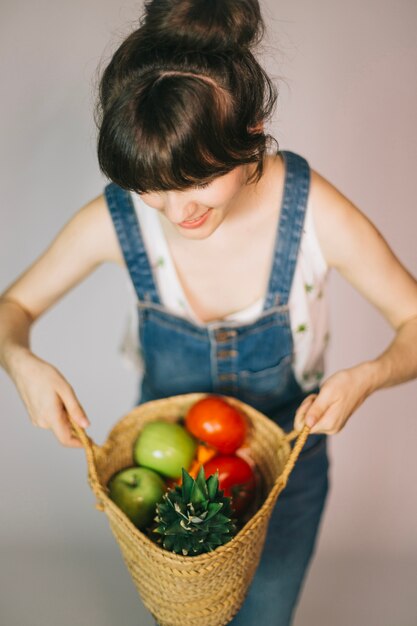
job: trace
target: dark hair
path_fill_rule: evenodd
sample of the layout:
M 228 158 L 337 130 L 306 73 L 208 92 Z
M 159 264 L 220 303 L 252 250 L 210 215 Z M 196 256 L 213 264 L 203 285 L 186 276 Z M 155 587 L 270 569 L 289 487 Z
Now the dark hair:
M 252 47 L 259 43 L 265 31 L 258 0 L 148 0 L 138 29 L 128 36 L 115 52 L 100 79 L 96 116 L 98 131 L 97 149 L 100 169 L 109 178 L 123 188 L 142 193 L 159 190 L 182 189 L 207 182 L 217 176 L 227 173 L 240 164 L 257 163 L 250 183 L 262 176 L 268 141 L 276 139 L 265 134 L 261 126 L 272 114 L 277 98 L 277 90 L 252 53 Z

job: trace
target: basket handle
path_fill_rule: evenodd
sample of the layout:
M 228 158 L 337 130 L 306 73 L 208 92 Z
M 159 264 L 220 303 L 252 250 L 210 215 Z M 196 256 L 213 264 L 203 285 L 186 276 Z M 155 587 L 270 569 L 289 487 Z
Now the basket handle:
M 72 429 L 83 445 L 86 455 L 88 471 L 88 481 L 97 499 L 96 508 L 101 511 L 104 511 L 104 506 L 102 501 L 103 489 L 98 478 L 95 457 L 95 451 L 98 447 L 90 437 L 86 434 L 85 430 L 78 425 L 72 418 L 68 416 L 69 422 Z
M 286 486 L 289 476 L 294 467 L 294 466 L 310 432 L 310 427 L 305 425 L 301 431 L 293 430 L 286 434 L 286 440 L 290 442 L 296 439 L 296 441 L 282 472 L 281 477 L 284 487 Z
M 98 447 L 94 442 L 78 424 L 69 416 L 68 417 L 71 428 L 83 445 L 86 454 L 88 473 L 88 480 L 97 500 L 95 507 L 100 511 L 104 511 L 103 496 L 104 491 L 102 486 L 99 481 L 96 466 L 95 451 Z M 295 439 L 296 441 L 283 470 L 280 478 L 285 488 L 290 474 L 310 432 L 310 427 L 304 426 L 301 432 L 294 429 L 284 436 L 289 443 Z

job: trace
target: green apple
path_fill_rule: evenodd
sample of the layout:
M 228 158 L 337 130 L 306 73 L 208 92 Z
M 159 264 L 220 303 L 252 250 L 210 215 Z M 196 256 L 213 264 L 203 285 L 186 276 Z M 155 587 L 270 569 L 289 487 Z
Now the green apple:
M 151 523 L 156 511 L 156 504 L 160 501 L 167 488 L 164 479 L 153 470 L 143 467 L 132 466 L 121 470 L 112 476 L 108 483 L 109 493 L 110 499 L 123 511 L 136 527 L 142 530 Z
M 144 426 L 134 444 L 133 454 L 136 464 L 150 468 L 169 478 L 178 478 L 182 476 L 182 468 L 188 470 L 194 458 L 198 442 L 184 427 L 177 423 L 160 420 L 156 420 L 148 423 Z

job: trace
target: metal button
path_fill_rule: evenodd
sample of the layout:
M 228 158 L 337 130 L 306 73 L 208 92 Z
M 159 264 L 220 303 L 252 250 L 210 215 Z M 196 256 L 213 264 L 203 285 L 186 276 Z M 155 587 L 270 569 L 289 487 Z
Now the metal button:
M 236 380 L 237 376 L 237 374 L 233 373 L 223 373 L 218 375 L 219 380 Z
M 217 341 L 225 341 L 235 336 L 236 336 L 237 332 L 236 330 L 218 330 L 220 331 L 216 331 L 215 336 Z
M 237 356 L 237 351 L 232 349 L 233 350 L 222 350 L 218 352 L 217 357 L 220 359 L 228 358 L 229 357 L 233 357 Z

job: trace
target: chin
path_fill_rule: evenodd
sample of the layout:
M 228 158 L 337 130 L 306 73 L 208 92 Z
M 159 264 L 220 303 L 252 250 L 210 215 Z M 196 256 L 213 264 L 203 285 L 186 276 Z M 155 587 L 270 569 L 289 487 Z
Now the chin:
M 211 228 L 204 231 L 202 230 L 204 229 L 198 229 L 186 231 L 187 230 L 181 230 L 181 236 L 187 239 L 194 240 L 201 240 L 206 239 L 217 229 L 215 228 Z

